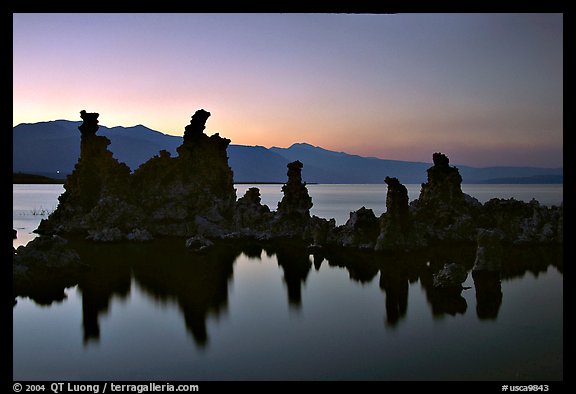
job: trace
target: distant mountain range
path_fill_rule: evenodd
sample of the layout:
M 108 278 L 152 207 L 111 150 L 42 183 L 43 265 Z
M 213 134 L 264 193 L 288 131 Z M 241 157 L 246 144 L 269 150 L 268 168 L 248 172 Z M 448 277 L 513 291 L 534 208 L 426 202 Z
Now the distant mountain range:
M 349 184 L 382 183 L 386 176 L 396 177 L 405 184 L 426 182 L 426 170 L 431 166 L 431 162 L 417 162 L 381 159 L 331 151 L 304 143 L 297 143 L 288 148 L 235 145 L 230 145 L 228 149 L 229 163 L 234 173 L 235 182 L 253 183 L 266 182 L 286 182 L 286 164 L 297 159 L 304 163 L 303 178 L 307 183 L 336 183 Z M 72 171 L 80 154 L 80 121 L 57 120 L 30 124 L 20 124 L 13 128 L 13 171 L 61 178 Z M 182 142 L 182 137 L 167 135 L 140 125 L 130 127 L 111 127 L 101 126 L 97 133 L 111 139 L 110 149 L 118 160 L 127 164 L 133 170 L 163 149 L 177 156 L 176 149 Z M 488 167 L 478 168 L 450 163 L 459 168 L 464 183 L 563 183 L 563 168 L 513 167 Z

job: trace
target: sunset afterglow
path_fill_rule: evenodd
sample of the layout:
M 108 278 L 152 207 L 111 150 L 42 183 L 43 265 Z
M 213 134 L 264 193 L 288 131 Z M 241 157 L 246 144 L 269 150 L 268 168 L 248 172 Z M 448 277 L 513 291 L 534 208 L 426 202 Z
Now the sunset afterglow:
M 100 113 L 100 124 L 109 126 L 141 124 L 168 134 L 181 135 L 193 112 L 202 107 L 212 113 L 205 130 L 209 134 L 218 132 L 236 144 L 286 147 L 297 142 L 305 142 L 332 150 L 390 159 L 430 162 L 432 151 L 446 152 L 453 162 L 474 166 L 519 165 L 562 167 L 563 150 L 563 16 L 559 14 L 397 14 L 391 15 L 319 14 L 13 14 L 13 125 L 58 119 L 79 120 L 80 109 Z

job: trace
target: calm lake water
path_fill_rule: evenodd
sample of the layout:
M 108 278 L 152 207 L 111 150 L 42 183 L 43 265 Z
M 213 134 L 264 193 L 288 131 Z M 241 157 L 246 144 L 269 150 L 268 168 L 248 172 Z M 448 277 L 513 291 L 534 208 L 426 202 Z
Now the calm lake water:
M 457 261 L 472 267 L 475 249 L 430 251 L 423 254 L 372 257 L 353 253 L 314 258 L 304 250 L 256 245 L 228 245 L 203 256 L 184 250 L 182 240 L 159 240 L 151 243 L 123 245 L 98 245 L 80 242 L 76 247 L 83 261 L 93 266 L 70 287 L 61 289 L 60 301 L 19 297 L 13 309 L 13 379 L 18 380 L 441 380 L 563 380 L 563 260 L 561 248 L 515 249 L 507 252 L 500 290 L 487 292 L 469 274 L 461 296 L 439 297 L 431 288 L 431 272 L 446 261 Z M 386 185 L 308 185 L 314 204 L 313 215 L 336 218 L 338 224 L 343 224 L 351 211 L 366 206 L 379 215 L 384 211 Z M 19 230 L 14 246 L 27 243 L 44 214 L 55 209 L 62 185 L 13 185 L 13 226 Z M 562 200 L 562 185 L 463 185 L 463 190 L 483 202 L 494 197 L 539 200 L 542 204 L 559 204 Z M 262 202 L 274 210 L 281 196 L 280 185 L 255 185 L 261 189 Z M 407 185 L 411 199 L 417 198 L 420 185 Z M 236 185 L 239 198 L 252 185 Z

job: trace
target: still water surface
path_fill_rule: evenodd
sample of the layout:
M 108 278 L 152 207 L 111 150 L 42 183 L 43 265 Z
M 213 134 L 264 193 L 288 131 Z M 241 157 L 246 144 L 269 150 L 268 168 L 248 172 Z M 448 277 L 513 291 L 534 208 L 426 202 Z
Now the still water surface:
M 139 245 L 80 245 L 79 254 L 94 268 L 65 291 L 66 299 L 43 306 L 28 298 L 19 297 L 13 311 L 13 376 L 15 380 L 81 380 L 85 379 L 134 380 L 559 380 L 563 379 L 563 281 L 561 253 L 544 249 L 509 253 L 511 269 L 503 274 L 500 299 L 478 298 L 473 278 L 469 275 L 460 298 L 440 299 L 431 292 L 431 267 L 453 258 L 471 267 L 475 251 L 436 251 L 431 255 L 395 257 L 374 261 L 355 255 L 329 256 L 322 262 L 302 250 L 263 248 L 257 245 L 231 246 L 202 256 L 183 250 L 180 240 L 165 240 Z M 385 201 L 385 186 L 373 185 L 308 185 L 318 216 L 347 218 L 349 211 L 365 206 L 380 214 L 377 205 Z M 30 213 L 41 208 L 54 209 L 62 185 L 14 185 L 14 227 L 35 227 L 42 215 Z M 264 203 L 275 209 L 281 185 L 260 185 Z M 236 185 L 239 197 L 251 185 Z

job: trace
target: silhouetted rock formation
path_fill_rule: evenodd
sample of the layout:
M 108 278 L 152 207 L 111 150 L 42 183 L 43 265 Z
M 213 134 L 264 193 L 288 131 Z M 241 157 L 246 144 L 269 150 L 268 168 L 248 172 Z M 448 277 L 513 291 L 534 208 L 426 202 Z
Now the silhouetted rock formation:
M 95 135 L 97 130 L 99 129 L 98 122 L 99 113 L 88 113 L 84 110 L 81 110 L 80 113 L 81 118 L 84 122 L 78 127 L 81 132 L 82 136 L 88 136 Z
M 482 213 L 478 221 L 481 227 L 497 229 L 501 232 L 505 241 L 519 244 L 528 243 L 563 243 L 563 205 L 548 207 L 540 205 L 538 201 L 534 200 L 527 203 L 513 199 L 501 199 L 495 198 L 486 202 L 482 208 Z
M 83 110 L 81 115 L 84 122 L 78 127 L 81 132 L 81 144 L 80 157 L 73 172 L 68 176 L 64 185 L 65 191 L 59 198 L 58 208 L 46 220 L 42 220 L 37 230 L 39 234 L 72 233 L 86 233 L 90 230 L 101 230 L 110 224 L 108 218 L 112 215 L 108 212 L 109 206 L 115 206 L 125 200 L 129 189 L 129 182 L 130 168 L 124 164 L 117 161 L 106 147 L 111 143 L 108 138 L 95 135 L 98 128 L 98 113 L 87 113 Z
M 416 231 L 426 236 L 430 242 L 439 241 L 452 241 L 473 240 L 476 234 L 476 226 L 474 221 L 475 209 L 482 206 L 477 200 L 463 193 L 461 189 L 462 178 L 457 168 L 449 166 L 449 160 L 447 156 L 441 153 L 433 153 L 433 159 L 434 165 L 427 170 L 427 182 L 422 184 L 421 192 L 419 198 L 411 203 L 411 209 L 414 216 L 414 221 L 417 226 Z
M 228 164 L 227 150 L 230 140 L 215 134 L 209 137 L 204 132 L 210 112 L 200 109 L 194 113 L 185 129 L 183 142 L 175 158 L 164 150 L 131 173 L 129 168 L 115 159 L 107 148 L 111 141 L 97 134 L 99 114 L 81 111 L 81 154 L 74 171 L 66 180 L 58 208 L 36 229 L 39 234 L 76 234 L 96 242 L 149 241 L 159 236 L 185 237 L 193 250 L 203 251 L 216 239 L 253 239 L 260 240 L 291 239 L 308 242 L 311 252 L 320 253 L 327 247 L 347 247 L 381 251 L 418 249 L 439 242 L 474 242 L 478 229 L 497 230 L 502 233 L 504 242 L 521 243 L 563 243 L 563 207 L 542 207 L 535 201 L 524 203 L 513 200 L 494 199 L 483 205 L 461 191 L 462 178 L 457 168 L 450 166 L 448 157 L 441 153 L 433 153 L 434 165 L 427 170 L 427 182 L 422 184 L 420 197 L 409 205 L 407 188 L 396 178 L 387 176 L 386 212 L 378 219 L 370 208 L 363 207 L 352 212 L 346 224 L 336 227 L 335 221 L 309 215 L 313 204 L 302 176 L 303 163 L 297 160 L 288 164 L 287 181 L 282 188 L 283 196 L 275 212 L 262 204 L 258 188 L 251 188 L 237 202 L 232 171 Z
M 308 248 L 317 252 L 322 249 L 324 245 L 335 243 L 335 233 L 336 223 L 334 218 L 327 220 L 316 216 L 312 216 L 311 220 L 310 220 L 303 236 L 305 240 L 311 239 L 312 243 Z
M 464 202 L 464 194 L 461 189 L 461 185 L 462 179 L 457 168 L 449 166 L 449 160 L 446 155 L 437 152 L 433 154 L 433 166 L 427 170 L 428 176 L 428 181 L 422 185 L 421 193 L 419 199 L 419 206 L 443 207 L 448 204 L 457 205 L 462 205 Z
M 251 188 L 237 201 L 226 151 L 230 141 L 215 134 L 210 137 L 203 133 L 210 112 L 199 110 L 192 116 L 176 158 L 163 150 L 131 174 L 127 165 L 118 162 L 107 148 L 111 141 L 98 135 L 98 114 L 81 111 L 81 154 L 74 171 L 66 180 L 58 208 L 37 229 L 42 236 L 15 251 L 13 258 L 13 296 L 29 296 L 41 305 L 65 298 L 64 289 L 77 284 L 82 297 L 84 341 L 97 340 L 100 334 L 99 315 L 108 309 L 113 295 L 124 297 L 130 292 L 132 274 L 141 288 L 159 300 L 177 303 L 183 315 L 186 326 L 200 347 L 209 341 L 206 321 L 210 313 L 217 316 L 227 305 L 228 285 L 240 243 L 251 242 L 245 254 L 258 257 L 264 251 L 277 254 L 278 264 L 282 268 L 290 305 L 298 307 L 302 304 L 302 287 L 312 267 L 310 252 L 314 253 L 314 267 L 318 270 L 325 259 L 331 265 L 346 267 L 352 280 L 367 284 L 380 272 L 380 287 L 386 294 L 386 322 L 391 327 L 406 315 L 409 283 L 419 279 L 435 315 L 465 313 L 467 304 L 460 292 L 471 267 L 477 299 L 476 311 L 479 319 L 494 319 L 503 300 L 500 279 L 524 274 L 527 270 L 536 274 L 545 270 L 551 259 L 562 272 L 563 260 L 558 245 L 563 242 L 563 207 L 543 207 L 536 201 L 525 203 L 514 200 L 493 199 L 483 205 L 462 192 L 459 169 L 450 166 L 448 157 L 436 152 L 419 198 L 410 204 L 406 187 L 396 178 L 387 177 L 386 212 L 378 219 L 371 209 L 364 207 L 352 212 L 346 224 L 337 227 L 334 221 L 309 215 L 313 204 L 302 176 L 303 163 L 296 161 L 288 164 L 287 183 L 281 188 L 284 195 L 275 212 L 262 204 L 259 189 Z M 78 235 L 91 241 L 109 243 L 105 246 L 82 240 L 87 250 L 79 251 L 69 245 Z M 158 246 L 167 240 L 161 236 L 180 237 L 164 249 Z M 125 241 L 154 241 L 149 244 L 111 243 Z M 531 244 L 546 245 L 535 254 Z M 393 260 L 414 253 L 416 257 Z M 517 248 L 505 256 L 504 249 Z M 68 240 L 56 234 L 73 235 Z M 374 249 L 385 253 L 373 254 Z
M 267 235 L 268 237 L 277 238 L 302 238 L 304 234 L 307 234 L 306 229 L 310 222 L 310 209 L 313 205 L 312 200 L 308 193 L 305 182 L 302 181 L 302 172 L 303 164 L 299 161 L 294 161 L 287 165 L 288 169 L 287 173 L 288 179 L 286 184 L 282 186 L 283 197 L 279 203 Z
M 244 196 L 238 199 L 233 215 L 233 219 L 236 229 L 242 232 L 246 235 L 250 234 L 256 236 L 267 230 L 273 217 L 273 215 L 267 205 L 262 205 L 261 202 L 260 189 L 253 187 L 247 190 Z
M 188 236 L 197 234 L 214 235 L 231 219 L 236 198 L 233 182 L 233 174 L 227 162 L 226 148 L 231 141 L 216 134 L 210 137 L 203 133 L 209 112 L 200 110 L 195 113 L 186 129 L 184 143 L 178 148 L 179 156 L 173 159 L 168 152 L 162 151 L 131 174 L 127 166 L 116 161 L 106 147 L 111 143 L 107 138 L 96 135 L 98 114 L 82 113 L 83 123 L 79 128 L 82 133 L 80 158 L 73 173 L 68 177 L 64 185 L 66 191 L 60 198 L 60 204 L 54 213 L 39 226 L 38 233 L 67 233 L 82 234 L 95 241 L 106 242 L 129 240 L 145 241 L 157 235 Z
M 345 247 L 352 247 L 366 249 L 374 249 L 379 231 L 379 224 L 378 220 L 371 209 L 362 207 L 358 210 L 350 213 L 350 216 L 345 225 L 338 227 L 335 231 L 338 245 Z
M 305 221 L 310 218 L 310 209 L 313 205 L 312 200 L 308 193 L 305 182 L 302 182 L 301 172 L 304 165 L 299 161 L 288 163 L 288 173 L 287 171 L 288 181 L 282 188 L 284 195 L 282 199 L 278 204 L 278 214 L 283 218 L 287 218 L 299 221 Z
M 404 250 L 417 248 L 425 245 L 425 241 L 414 229 L 409 210 L 409 203 L 408 192 L 405 186 L 401 184 L 397 178 L 386 177 L 385 182 L 388 187 L 386 199 L 386 212 L 381 216 L 380 223 L 380 233 L 377 240 L 376 246 L 376 250 L 392 250 L 397 249 Z
M 391 219 L 398 223 L 400 227 L 408 225 L 408 217 L 409 213 L 408 206 L 409 199 L 408 196 L 408 192 L 405 186 L 401 184 L 397 178 L 391 178 L 387 176 L 385 179 L 388 189 L 386 199 L 386 211 Z
M 133 183 L 137 200 L 148 218 L 145 227 L 154 235 L 190 236 L 197 234 L 208 236 L 218 235 L 232 217 L 236 196 L 233 184 L 233 173 L 228 164 L 226 150 L 231 140 L 220 137 L 218 133 L 209 137 L 203 133 L 205 122 L 211 113 L 200 109 L 192 117 L 190 124 L 186 127 L 184 143 L 177 149 L 179 156 L 173 159 L 165 152 L 140 166 L 134 173 Z
M 184 138 L 184 143 L 193 143 L 198 140 L 202 138 L 203 132 L 205 128 L 205 124 L 208 118 L 211 114 L 203 109 L 198 110 L 192 117 L 189 125 L 185 127 Z

